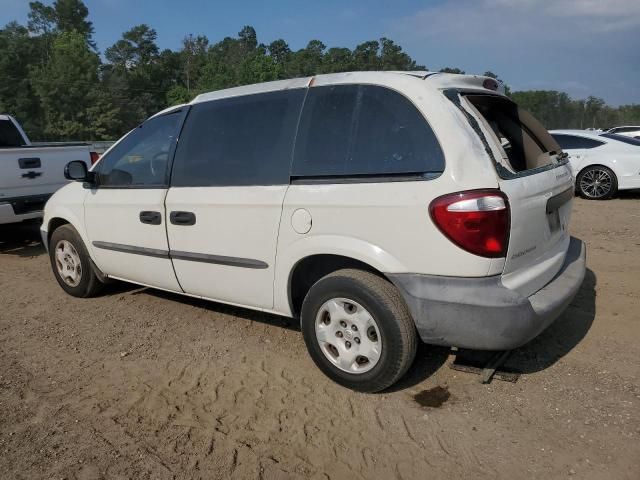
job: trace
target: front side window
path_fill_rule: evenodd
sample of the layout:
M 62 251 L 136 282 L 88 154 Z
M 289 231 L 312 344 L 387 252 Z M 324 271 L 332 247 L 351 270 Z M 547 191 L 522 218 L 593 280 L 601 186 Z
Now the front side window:
M 292 177 L 350 176 L 420 174 L 440 174 L 444 169 L 444 156 L 435 135 L 422 115 L 408 99 L 399 93 L 384 87 L 369 85 L 339 85 L 311 87 L 306 99 L 296 141 Z
M 172 149 L 175 143 L 182 117 L 181 110 L 150 119 L 132 131 L 124 138 L 101 160 L 97 169 L 99 186 L 112 187 L 158 187 L 167 185 L 167 170 Z
M 573 135 L 559 134 L 553 134 L 554 139 L 556 140 L 563 150 L 580 149 L 588 149 L 595 148 L 599 146 L 603 145 L 603 143 L 593 139 Z
M 305 93 L 305 89 L 288 90 L 255 94 L 201 103 L 192 106 L 181 135 L 172 172 L 171 185 L 175 187 L 271 185 L 288 184 L 290 166 L 296 127 Z

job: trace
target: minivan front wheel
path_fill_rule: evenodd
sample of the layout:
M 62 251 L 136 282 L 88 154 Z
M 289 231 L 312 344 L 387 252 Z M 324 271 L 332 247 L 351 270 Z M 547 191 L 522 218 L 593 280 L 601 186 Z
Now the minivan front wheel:
M 304 339 L 312 359 L 324 373 L 339 384 L 358 391 L 375 392 L 385 389 L 401 378 L 413 362 L 417 346 L 417 336 L 414 324 L 403 298 L 393 284 L 370 272 L 352 269 L 343 269 L 325 276 L 312 286 L 303 302 L 301 320 Z
M 49 256 L 54 275 L 60 286 L 70 295 L 83 298 L 93 296 L 100 290 L 101 284 L 92 267 L 89 255 L 77 231 L 69 223 L 59 227 L 52 233 L 49 244 Z

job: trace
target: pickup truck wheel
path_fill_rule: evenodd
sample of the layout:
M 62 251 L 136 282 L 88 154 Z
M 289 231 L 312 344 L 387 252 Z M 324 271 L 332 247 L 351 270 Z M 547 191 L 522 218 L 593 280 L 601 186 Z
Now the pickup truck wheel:
M 614 196 L 618 190 L 617 178 L 613 171 L 605 166 L 594 165 L 586 168 L 579 173 L 576 182 L 579 192 L 582 197 L 587 199 L 602 200 L 608 199 Z
M 71 225 L 65 224 L 56 229 L 51 236 L 49 247 L 49 255 L 55 278 L 63 289 L 69 294 L 76 297 L 85 298 L 95 295 L 100 289 L 101 284 L 93 270 L 89 256 L 83 242 L 75 229 Z
M 343 386 L 362 392 L 378 392 L 390 386 L 403 376 L 414 360 L 417 346 L 417 336 L 414 323 L 399 291 L 388 281 L 372 273 L 354 269 L 343 269 L 327 275 L 313 285 L 304 299 L 301 317 L 301 328 L 307 348 L 316 365 L 330 378 Z

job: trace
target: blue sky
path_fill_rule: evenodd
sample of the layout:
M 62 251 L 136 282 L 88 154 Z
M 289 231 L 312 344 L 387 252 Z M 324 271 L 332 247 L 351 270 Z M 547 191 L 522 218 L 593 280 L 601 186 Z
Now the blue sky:
M 470 73 L 497 72 L 513 89 L 553 89 L 565 91 L 578 99 L 591 95 L 602 97 L 611 104 L 640 103 L 640 0 L 450 0 L 340 1 L 304 2 L 288 0 L 219 2 L 211 0 L 85 0 L 95 29 L 95 39 L 101 51 L 115 42 L 122 32 L 139 23 L 147 23 L 157 30 L 159 47 L 177 49 L 186 33 L 205 34 L 212 41 L 235 35 L 243 25 L 254 25 L 260 42 L 267 43 L 277 38 L 284 38 L 293 49 L 304 47 L 310 39 L 318 38 L 328 46 L 354 46 L 361 42 L 386 36 L 396 41 L 415 59 L 433 71 L 445 66 L 459 67 Z M 25 24 L 29 0 L 0 0 L 0 25 L 15 19 Z

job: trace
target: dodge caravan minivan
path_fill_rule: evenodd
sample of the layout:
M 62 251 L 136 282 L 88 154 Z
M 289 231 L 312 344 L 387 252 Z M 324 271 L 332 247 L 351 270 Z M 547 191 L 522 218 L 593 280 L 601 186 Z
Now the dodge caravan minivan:
M 565 310 L 581 285 L 585 270 L 585 245 L 568 233 L 575 184 L 565 155 L 545 128 L 500 92 L 501 86 L 492 78 L 425 72 L 358 72 L 323 75 L 239 87 L 200 95 L 189 104 L 170 108 L 153 116 L 116 143 L 89 172 L 81 161 L 67 164 L 66 177 L 77 181 L 58 191 L 46 205 L 42 234 L 56 279 L 66 292 L 76 297 L 91 297 L 107 279 L 116 279 L 214 301 L 299 318 L 304 341 L 314 362 L 330 379 L 355 390 L 373 392 L 388 388 L 408 370 L 415 356 L 418 339 L 429 344 L 488 350 L 514 349 L 535 337 Z

